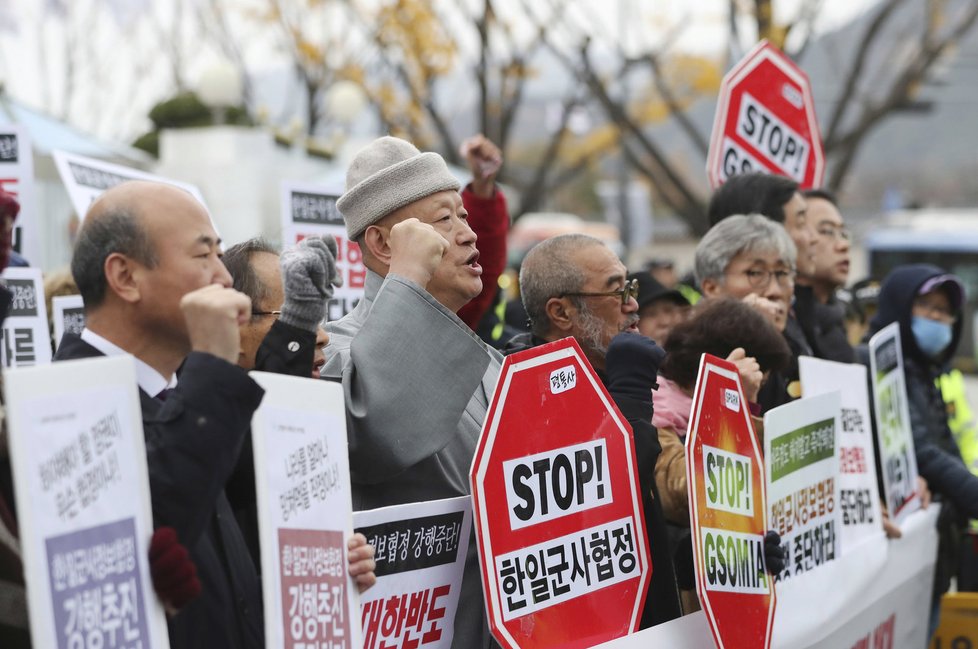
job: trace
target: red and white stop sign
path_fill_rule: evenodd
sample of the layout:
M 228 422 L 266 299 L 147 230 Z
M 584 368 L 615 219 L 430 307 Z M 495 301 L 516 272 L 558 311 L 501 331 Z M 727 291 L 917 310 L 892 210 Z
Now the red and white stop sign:
M 697 592 L 719 649 L 753 648 L 764 649 L 770 647 L 776 601 L 773 579 L 766 573 L 763 538 L 767 528 L 764 462 L 759 443 L 752 424 L 736 366 L 732 363 L 703 353 L 698 376 L 686 445 L 686 463 Z
M 471 478 L 476 532 L 490 625 L 497 640 L 508 649 L 538 647 L 588 647 L 629 634 L 638 627 L 651 571 L 634 447 L 630 428 L 573 339 L 569 338 L 506 357 L 472 465 Z
M 808 76 L 778 49 L 765 40 L 752 49 L 724 78 L 720 89 L 707 162 L 707 171 L 711 187 L 716 188 L 733 175 L 752 172 L 764 172 L 787 176 L 795 180 L 804 188 L 821 187 L 824 174 L 824 157 L 811 88 Z

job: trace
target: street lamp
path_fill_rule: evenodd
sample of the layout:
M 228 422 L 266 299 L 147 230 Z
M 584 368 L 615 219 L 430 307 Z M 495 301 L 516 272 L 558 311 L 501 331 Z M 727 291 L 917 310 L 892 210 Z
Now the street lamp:
M 226 110 L 241 103 L 243 94 L 243 84 L 237 69 L 229 61 L 223 60 L 214 63 L 204 69 L 198 81 L 197 88 L 197 94 L 201 101 L 213 111 L 215 124 L 223 124 L 225 120 Z

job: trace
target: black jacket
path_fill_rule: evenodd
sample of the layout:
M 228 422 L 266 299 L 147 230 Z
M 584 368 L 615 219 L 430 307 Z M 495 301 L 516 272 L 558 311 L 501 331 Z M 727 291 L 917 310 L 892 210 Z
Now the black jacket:
M 951 575 L 956 571 L 958 524 L 964 522 L 957 517 L 962 514 L 972 518 L 978 517 L 978 476 L 973 475 L 964 464 L 948 424 L 946 407 L 936 381 L 958 346 L 963 323 L 960 316 L 954 324 L 952 342 L 939 358 L 933 359 L 924 354 L 917 345 L 911 327 L 913 302 L 920 287 L 930 278 L 945 274 L 941 268 L 924 264 L 901 266 L 889 274 L 880 288 L 878 311 L 871 321 L 866 340 L 892 322 L 899 322 L 909 412 L 913 436 L 918 473 L 926 479 L 935 498 L 944 502 L 937 526 L 940 538 L 934 588 L 935 596 L 948 590 Z M 869 367 L 868 346 L 864 344 L 857 349 L 859 360 Z
M 620 411 L 632 428 L 640 486 L 643 496 L 643 506 L 653 569 L 652 576 L 641 620 L 641 629 L 679 618 L 682 613 L 673 560 L 673 552 L 654 477 L 654 468 L 661 450 L 656 429 L 651 423 L 653 412 L 653 399 L 640 400 L 617 392 L 608 386 L 606 377 L 602 372 L 595 370 Z M 514 336 L 502 351 L 506 355 L 533 348 L 547 342 L 529 333 Z
M 820 302 L 810 287 L 798 285 L 795 289 L 795 315 L 813 355 L 817 358 L 850 364 L 855 361 L 854 351 L 848 340 L 845 324 L 845 312 L 841 304 L 833 297 L 826 303 Z
M 263 390 L 239 368 L 208 354 L 189 353 L 180 371 L 178 387 L 163 402 L 139 390 L 148 463 L 154 525 L 174 527 L 196 565 L 203 588 L 202 594 L 169 620 L 170 645 L 176 649 L 265 649 L 261 589 L 254 565 L 224 493 L 225 483 L 236 463 L 243 442 L 249 431 L 251 418 L 263 395 Z M 66 334 L 55 356 L 55 361 L 97 357 L 103 354 L 76 335 Z
M 261 344 L 256 355 L 255 370 L 295 376 L 310 377 L 314 359 L 316 334 L 276 320 Z M 260 575 L 261 563 L 252 435 L 248 434 L 245 439 L 238 461 L 226 485 L 226 495 L 243 534 L 254 564 Z

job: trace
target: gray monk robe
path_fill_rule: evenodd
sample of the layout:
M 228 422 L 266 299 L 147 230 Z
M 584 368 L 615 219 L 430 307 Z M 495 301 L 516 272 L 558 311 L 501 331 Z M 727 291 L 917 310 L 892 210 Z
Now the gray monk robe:
M 469 471 L 489 401 L 499 373 L 501 356 L 486 345 L 456 316 L 415 283 L 392 274 L 385 279 L 368 270 L 364 297 L 350 314 L 326 326 L 330 336 L 322 377 L 342 381 L 346 403 L 354 510 L 470 495 Z M 477 649 L 490 646 L 475 540 L 471 538 L 455 625 L 454 648 Z

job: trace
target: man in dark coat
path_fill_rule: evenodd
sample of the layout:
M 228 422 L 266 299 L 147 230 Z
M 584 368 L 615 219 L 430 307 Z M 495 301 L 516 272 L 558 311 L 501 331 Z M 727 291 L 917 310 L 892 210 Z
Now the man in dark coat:
M 964 289 L 960 279 L 935 266 L 923 264 L 896 267 L 884 280 L 879 293 L 878 311 L 871 321 L 867 339 L 891 323 L 899 323 L 904 363 L 905 379 L 918 473 L 926 480 L 935 498 L 944 502 L 938 523 L 939 539 L 938 558 L 934 597 L 935 611 L 941 594 L 946 592 L 957 565 L 957 543 L 962 517 L 978 518 L 978 476 L 973 475 L 964 464 L 948 424 L 946 406 L 936 381 L 956 351 L 963 326 L 961 311 L 964 301 Z M 857 348 L 859 359 L 868 366 L 869 358 L 867 345 Z M 932 617 L 932 632 L 937 620 Z
M 562 235 L 540 243 L 528 253 L 521 268 L 520 281 L 521 294 L 531 322 L 531 332 L 512 339 L 503 353 L 512 353 L 571 336 L 576 339 L 622 413 L 632 427 L 653 571 L 642 619 L 642 628 L 677 618 L 682 614 L 668 534 L 654 480 L 654 467 L 661 449 L 652 423 L 652 390 L 655 385 L 658 365 L 665 353 L 652 340 L 638 334 L 637 286 L 627 280 L 627 271 L 615 254 L 599 240 L 585 235 Z
M 173 527 L 198 567 L 204 594 L 169 620 L 170 642 L 175 647 L 264 649 L 260 586 L 253 562 L 223 492 L 264 391 L 236 365 L 240 343 L 238 325 L 250 316 L 250 299 L 231 288 L 231 279 L 220 260 L 220 241 L 204 208 L 187 193 L 169 185 L 132 181 L 109 190 L 92 205 L 80 230 L 71 269 L 86 307 L 86 328 L 80 336 L 65 336 L 55 358 L 63 360 L 129 353 L 135 356 L 147 453 L 154 523 Z

